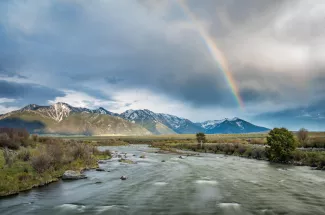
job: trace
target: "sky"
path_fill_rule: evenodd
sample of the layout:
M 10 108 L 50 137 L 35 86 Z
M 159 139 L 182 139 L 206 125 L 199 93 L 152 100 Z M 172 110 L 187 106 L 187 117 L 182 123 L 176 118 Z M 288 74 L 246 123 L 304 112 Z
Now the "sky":
M 149 109 L 155 112 L 167 113 L 190 119 L 194 122 L 217 119 L 239 117 L 260 125 L 271 127 L 286 127 L 293 130 L 303 127 L 313 130 L 325 130 L 325 27 L 325 1 L 321 0 L 308 1 L 304 0 L 203 0 L 98 0 L 94 1 L 82 0 L 1 0 L 0 8 L 0 114 L 21 108 L 29 104 L 49 105 L 58 102 L 65 102 L 73 106 L 93 108 L 103 107 L 110 111 L 120 113 L 128 109 Z

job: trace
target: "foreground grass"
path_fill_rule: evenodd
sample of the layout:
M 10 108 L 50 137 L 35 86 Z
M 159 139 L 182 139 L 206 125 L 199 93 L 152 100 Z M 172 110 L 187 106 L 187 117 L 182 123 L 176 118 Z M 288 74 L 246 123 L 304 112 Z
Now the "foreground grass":
M 111 159 L 110 151 L 99 152 L 96 147 L 90 147 L 82 143 L 67 143 L 53 141 L 52 143 L 36 143 L 34 147 L 20 147 L 19 150 L 9 150 L 10 156 L 6 158 L 11 159 L 9 163 L 5 161 L 5 157 L 4 148 L 0 148 L 0 196 L 6 196 L 19 193 L 18 192 L 29 190 L 33 188 L 45 185 L 52 182 L 58 181 L 65 171 L 68 170 L 82 171 L 88 169 L 98 168 L 97 160 Z M 40 159 L 40 154 L 46 154 L 45 158 L 50 160 L 42 160 L 37 163 L 37 159 Z M 21 156 L 27 154 L 30 156 Z M 45 165 L 43 169 L 42 165 Z M 49 150 L 46 151 L 47 147 Z

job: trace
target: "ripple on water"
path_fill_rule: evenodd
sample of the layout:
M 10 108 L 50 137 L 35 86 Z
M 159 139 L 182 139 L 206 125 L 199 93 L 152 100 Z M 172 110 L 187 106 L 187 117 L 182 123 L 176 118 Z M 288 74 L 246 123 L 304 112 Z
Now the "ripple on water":
M 200 184 L 216 185 L 219 183 L 217 181 L 209 180 L 196 180 L 195 183 Z
M 57 207 L 64 210 L 75 210 L 80 212 L 84 212 L 84 211 L 86 207 L 85 205 L 75 204 L 63 204 Z
M 241 205 L 237 203 L 220 203 L 218 204 L 220 208 L 231 209 L 229 208 L 234 209 L 240 208 Z
M 109 205 L 105 206 L 97 206 L 95 209 L 95 211 L 98 213 L 96 214 L 100 214 L 106 211 L 116 208 L 128 208 L 128 206 L 122 205 Z
M 169 183 L 163 182 L 155 182 L 154 185 L 160 186 L 164 186 L 168 184 Z

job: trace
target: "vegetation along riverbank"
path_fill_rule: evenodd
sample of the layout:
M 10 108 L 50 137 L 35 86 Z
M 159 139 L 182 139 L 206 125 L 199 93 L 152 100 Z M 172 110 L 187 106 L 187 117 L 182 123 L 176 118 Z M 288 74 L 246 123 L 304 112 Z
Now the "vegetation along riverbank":
M 26 130 L 16 129 L 1 129 L 0 136 L 0 196 L 6 196 L 19 193 L 18 192 L 29 190 L 35 187 L 39 187 L 58 180 L 66 170 L 71 170 L 82 171 L 87 169 L 96 168 L 98 167 L 97 160 L 109 159 L 111 155 L 109 151 L 99 152 L 96 147 L 89 144 L 86 144 L 81 141 L 65 140 L 56 138 L 40 137 L 36 135 L 30 136 Z
M 175 149 L 184 150 L 189 150 L 194 152 L 209 153 L 221 154 L 237 156 L 261 160 L 268 160 L 272 162 L 284 163 L 303 166 L 310 166 L 318 170 L 325 170 L 325 151 L 323 150 L 324 138 L 319 137 L 310 137 L 308 132 L 303 129 L 295 134 L 284 128 L 275 128 L 264 138 L 260 138 L 257 140 L 248 140 L 244 141 L 239 139 L 227 140 L 220 142 L 216 140 L 212 142 L 207 139 L 203 133 L 197 133 L 197 143 L 191 143 L 181 142 L 171 143 L 162 141 L 150 144 L 154 147 L 157 147 L 166 151 L 175 151 Z M 314 150 L 309 150 L 312 144 L 315 146 Z
M 21 191 L 29 190 L 35 187 L 42 186 L 60 179 L 66 170 L 73 170 L 80 171 L 98 167 L 97 160 L 111 159 L 111 155 L 109 151 L 100 152 L 96 146 L 116 146 L 134 144 L 147 144 L 160 149 L 160 153 L 168 151 L 173 153 L 177 153 L 182 150 L 205 153 L 217 153 L 270 161 L 290 164 L 311 166 L 315 169 L 325 170 L 325 133 L 312 133 L 302 129 L 301 131 L 294 133 L 290 132 L 285 129 L 280 129 L 274 130 L 269 133 L 225 135 L 206 135 L 201 133 L 198 137 L 194 135 L 167 135 L 104 137 L 65 137 L 55 138 L 43 136 L 31 135 L 25 130 L 21 129 L 14 129 L 2 128 L 0 131 L 0 196 L 5 196 L 15 194 Z

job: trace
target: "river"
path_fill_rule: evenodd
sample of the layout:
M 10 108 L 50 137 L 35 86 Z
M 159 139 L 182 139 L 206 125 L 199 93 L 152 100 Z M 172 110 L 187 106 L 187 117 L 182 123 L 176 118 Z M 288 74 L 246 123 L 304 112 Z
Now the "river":
M 41 215 L 62 215 L 85 214 L 89 215 L 120 214 L 135 214 L 144 215 L 151 214 L 155 215 L 164 214 L 238 214 L 242 215 L 247 214 L 325 214 L 325 171 L 311 171 L 309 167 L 301 167 L 273 164 L 266 162 L 230 156 L 209 154 L 202 154 L 198 156 L 190 156 L 180 160 L 179 155 L 163 154 L 154 153 L 151 148 L 144 145 L 131 145 L 133 146 L 105 147 L 110 149 L 128 153 L 129 159 L 139 162 L 135 164 L 128 164 L 118 163 L 117 158 L 100 165 L 106 172 L 86 171 L 88 179 L 68 182 L 61 181 L 11 197 L 0 199 L 0 215 L 22 215 L 26 214 Z M 121 175 L 125 175 L 129 178 L 124 181 L 120 180 Z M 143 160 L 139 157 L 143 154 L 147 155 Z

